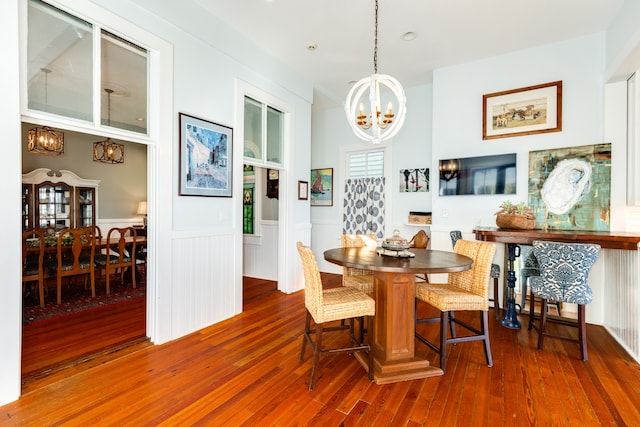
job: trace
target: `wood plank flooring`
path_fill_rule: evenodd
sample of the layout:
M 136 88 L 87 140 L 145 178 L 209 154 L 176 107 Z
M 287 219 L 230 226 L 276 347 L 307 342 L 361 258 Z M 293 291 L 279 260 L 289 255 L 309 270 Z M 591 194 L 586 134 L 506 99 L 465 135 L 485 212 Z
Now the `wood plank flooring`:
M 91 359 L 84 367 L 76 366 L 56 373 L 54 382 L 50 378 L 34 381 L 33 387 L 16 402 L 0 407 L 0 425 L 168 425 L 262 425 L 267 426 L 320 425 L 324 426 L 513 425 L 640 425 L 640 367 L 600 326 L 588 325 L 589 362 L 580 362 L 578 345 L 568 342 L 548 339 L 542 352 L 536 349 L 537 334 L 524 329 L 516 331 L 504 328 L 490 316 L 490 330 L 494 367 L 486 367 L 481 342 L 463 343 L 450 347 L 446 374 L 440 377 L 379 386 L 368 381 L 364 370 L 352 356 L 342 353 L 321 358 L 316 388 L 312 393 L 307 390 L 311 364 L 309 350 L 303 363 L 297 362 L 304 319 L 303 291 L 288 296 L 275 291 L 246 303 L 242 314 L 161 346 L 138 344 Z M 437 338 L 437 324 L 420 325 L 422 333 L 433 339 Z M 425 353 L 436 364 L 438 357 L 418 342 L 417 351 Z M 327 283 L 339 283 L 339 276 L 322 274 Z M 426 314 L 430 307 L 420 305 L 421 314 Z M 522 315 L 519 320 L 525 325 L 527 319 Z M 460 313 L 459 318 L 471 320 Z

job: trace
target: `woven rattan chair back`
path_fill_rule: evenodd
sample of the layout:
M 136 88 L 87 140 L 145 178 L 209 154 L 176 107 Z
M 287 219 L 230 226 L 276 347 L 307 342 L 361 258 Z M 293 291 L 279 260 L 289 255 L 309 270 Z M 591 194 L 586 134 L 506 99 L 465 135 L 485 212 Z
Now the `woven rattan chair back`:
M 342 284 L 346 287 L 352 287 L 370 295 L 374 294 L 374 277 L 372 271 L 355 268 L 343 267 Z M 377 247 L 377 239 L 375 234 L 342 234 L 341 239 L 342 247 Z
M 313 351 L 313 362 L 309 390 L 313 390 L 315 385 L 318 362 L 321 355 L 326 353 L 345 352 L 366 352 L 368 356 L 367 366 L 370 380 L 373 380 L 373 353 L 368 345 L 363 342 L 364 316 L 373 316 L 375 312 L 375 301 L 370 297 L 357 289 L 346 287 L 339 287 L 323 289 L 320 275 L 315 257 L 310 247 L 297 242 L 297 249 L 300 255 L 303 267 L 305 279 L 305 306 L 307 310 L 304 332 L 299 360 L 303 361 L 307 342 Z M 331 332 L 333 331 L 349 331 L 350 345 L 336 348 L 323 348 L 323 332 Z M 360 339 L 356 338 L 354 334 L 354 318 L 360 318 Z M 339 321 L 349 320 L 348 324 L 342 322 L 338 325 L 324 326 L 325 322 Z M 311 328 L 311 317 L 316 324 L 315 330 Z M 315 340 L 311 337 L 315 334 Z
M 440 354 L 440 367 L 445 371 L 446 363 L 446 345 L 461 342 L 480 340 L 484 341 L 484 350 L 488 366 L 493 366 L 488 333 L 488 291 L 490 280 L 492 259 L 495 253 L 495 246 L 490 243 L 459 239 L 455 245 L 454 252 L 468 257 L 473 260 L 472 268 L 463 272 L 449 273 L 447 284 L 416 283 L 416 298 L 440 310 L 440 318 L 416 318 L 416 338 Z M 440 345 L 436 346 L 419 333 L 417 329 L 418 323 L 440 321 Z M 454 316 L 454 311 L 476 311 L 480 313 L 480 327 L 461 321 Z M 460 325 L 474 334 L 461 337 L 456 336 L 455 325 Z M 451 332 L 451 338 L 448 337 L 447 326 Z
M 305 306 L 312 316 L 316 323 L 320 323 L 324 322 L 323 315 L 321 308 L 323 305 L 323 300 L 322 283 L 315 256 L 310 247 L 304 245 L 300 242 L 297 242 L 297 249 L 301 258 L 305 281 Z

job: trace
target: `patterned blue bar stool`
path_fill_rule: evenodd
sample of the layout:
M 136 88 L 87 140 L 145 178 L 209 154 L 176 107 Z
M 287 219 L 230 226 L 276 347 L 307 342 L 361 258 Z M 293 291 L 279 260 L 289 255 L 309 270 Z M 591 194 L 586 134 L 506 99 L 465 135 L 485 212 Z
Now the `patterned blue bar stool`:
M 588 361 L 586 335 L 585 306 L 593 300 L 592 291 L 587 282 L 589 272 L 599 254 L 600 246 L 596 244 L 564 243 L 545 241 L 533 241 L 533 250 L 540 266 L 540 276 L 532 276 L 529 280 L 531 302 L 537 296 L 542 299 L 539 326 L 534 324 L 534 313 L 530 310 L 529 325 L 529 331 L 532 327 L 539 332 L 538 343 L 538 349 L 542 349 L 544 336 L 576 342 L 580 343 L 581 357 L 583 361 Z M 578 304 L 578 321 L 575 325 L 578 329 L 578 339 L 569 336 L 553 334 L 546 332 L 547 316 L 546 304 L 548 300 Z
M 540 270 L 538 262 L 533 251 L 533 246 L 521 246 L 521 257 L 525 259 L 523 267 L 520 269 L 521 279 L 521 294 L 520 313 L 526 306 L 528 287 L 528 278 L 534 276 L 540 276 Z M 546 306 L 548 313 L 550 308 L 555 308 L 558 316 L 562 316 L 561 307 L 561 303 L 556 301 L 548 300 Z M 536 300 L 529 300 L 529 312 L 535 312 L 535 303 L 540 303 L 540 299 Z
M 497 264 L 491 264 L 491 269 L 490 276 L 493 280 L 493 292 L 494 296 L 493 299 L 488 300 L 494 303 L 495 320 L 500 320 L 500 309 L 501 311 L 499 300 L 499 288 L 500 266 Z M 455 248 L 456 242 L 462 238 L 461 230 L 454 230 L 450 232 L 451 243 L 453 248 Z

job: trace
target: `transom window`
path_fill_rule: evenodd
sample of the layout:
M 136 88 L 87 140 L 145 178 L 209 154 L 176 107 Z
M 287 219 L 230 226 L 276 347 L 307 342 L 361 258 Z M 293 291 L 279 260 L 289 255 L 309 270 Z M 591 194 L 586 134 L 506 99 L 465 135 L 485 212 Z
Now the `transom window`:
M 279 165 L 283 163 L 282 155 L 284 136 L 284 113 L 273 107 L 245 95 L 244 102 L 244 156 L 247 161 L 253 164 L 274 164 Z
M 26 82 L 28 111 L 41 112 L 92 123 L 96 127 L 106 126 L 144 134 L 148 134 L 148 51 L 141 47 L 110 32 L 39 0 L 29 0 L 27 12 L 28 35 L 27 40 L 27 71 Z M 99 76 L 99 82 L 94 82 L 94 74 Z

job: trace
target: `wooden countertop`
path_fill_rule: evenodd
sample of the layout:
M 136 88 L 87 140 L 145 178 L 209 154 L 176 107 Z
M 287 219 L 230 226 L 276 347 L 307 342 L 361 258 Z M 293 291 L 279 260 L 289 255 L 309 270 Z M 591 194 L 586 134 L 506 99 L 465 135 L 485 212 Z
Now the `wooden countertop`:
M 531 245 L 534 240 L 538 240 L 557 241 L 571 243 L 593 243 L 598 244 L 604 249 L 638 250 L 638 245 L 640 242 L 640 234 L 625 232 L 591 231 L 573 230 L 545 230 L 539 229 L 527 230 L 495 228 L 477 228 L 473 230 L 477 240 L 483 241 L 520 244 L 525 245 Z

